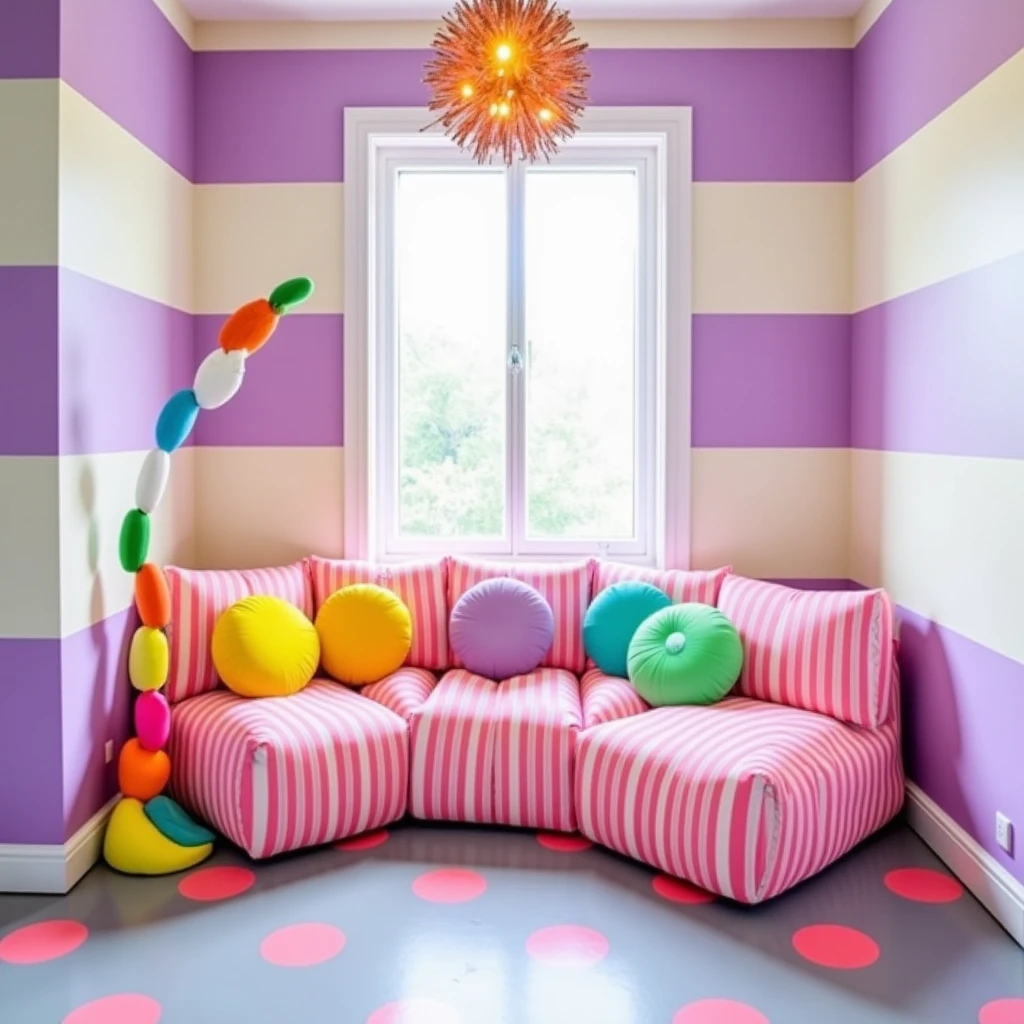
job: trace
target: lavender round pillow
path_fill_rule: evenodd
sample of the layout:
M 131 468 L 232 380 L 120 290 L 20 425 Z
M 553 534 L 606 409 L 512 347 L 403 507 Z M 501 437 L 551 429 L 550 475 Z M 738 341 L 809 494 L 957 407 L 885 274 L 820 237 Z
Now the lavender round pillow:
M 449 634 L 453 651 L 469 671 L 498 681 L 530 672 L 538 666 L 550 649 L 554 633 L 554 620 L 552 610 L 542 595 L 526 583 L 510 578 L 501 577 L 486 580 L 468 589 L 456 603 L 451 614 Z

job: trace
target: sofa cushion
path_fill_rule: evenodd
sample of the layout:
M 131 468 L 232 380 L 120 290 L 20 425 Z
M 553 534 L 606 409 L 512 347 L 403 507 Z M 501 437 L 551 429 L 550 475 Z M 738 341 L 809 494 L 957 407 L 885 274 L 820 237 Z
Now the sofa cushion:
M 504 576 L 520 580 L 535 588 L 546 600 L 554 615 L 554 638 L 550 649 L 541 663 L 542 667 L 560 668 L 575 673 L 583 672 L 586 660 L 582 637 L 583 623 L 589 601 L 592 565 L 590 561 L 545 564 L 489 562 L 455 557 L 449 559 L 448 580 L 449 607 L 453 607 L 467 590 L 485 580 Z M 454 667 L 465 667 L 453 654 L 452 663 Z
M 313 619 L 313 596 L 307 562 L 303 560 L 286 566 L 251 570 L 194 570 L 171 566 L 165 568 L 171 603 L 171 618 L 167 631 L 169 646 L 169 673 L 165 693 L 171 703 L 217 689 L 219 681 L 212 657 L 212 634 L 219 616 L 237 601 L 257 594 L 280 598 L 298 607 L 308 619 Z
M 722 587 L 718 605 L 737 627 L 744 645 L 744 662 L 735 693 L 821 713 L 849 723 L 874 728 L 885 722 L 890 714 L 892 689 L 893 613 L 885 591 L 804 591 L 738 576 L 728 576 Z
M 588 838 L 718 894 L 749 904 L 766 900 L 818 872 L 891 819 L 902 805 L 904 783 L 896 721 L 875 730 L 860 729 L 821 715 L 742 697 L 731 697 L 714 706 L 665 708 L 586 730 L 579 735 L 575 789 L 580 831 Z
M 375 584 L 393 591 L 408 608 L 412 619 L 412 646 L 404 663 L 409 666 L 440 671 L 449 668 L 448 623 L 449 608 L 446 591 L 447 562 L 445 558 L 389 565 L 350 560 L 332 560 L 313 556 L 310 562 L 316 613 L 330 596 L 343 587 L 355 584 Z
M 378 704 L 334 682 L 317 678 L 295 696 L 249 700 L 222 690 L 181 701 L 172 710 L 172 727 L 169 751 L 172 765 L 171 790 L 180 804 L 257 859 L 321 844 L 382 826 L 401 817 L 405 812 L 408 774 L 408 729 L 402 719 Z
M 581 679 L 580 689 L 584 729 L 644 713 L 650 708 L 627 679 L 616 676 L 609 676 L 595 668 L 586 672 Z
M 387 708 L 408 722 L 415 711 L 419 709 L 430 695 L 437 683 L 437 678 L 434 673 L 428 670 L 409 667 L 404 667 L 386 678 L 377 682 L 361 688 L 360 692 L 363 696 L 376 702 Z
M 717 604 L 719 592 L 724 579 L 732 572 L 731 567 L 724 567 L 712 570 L 660 570 L 596 559 L 593 580 L 593 596 L 597 595 L 615 583 L 625 581 L 637 581 L 649 583 L 666 593 L 674 603 L 696 602 L 713 605 Z

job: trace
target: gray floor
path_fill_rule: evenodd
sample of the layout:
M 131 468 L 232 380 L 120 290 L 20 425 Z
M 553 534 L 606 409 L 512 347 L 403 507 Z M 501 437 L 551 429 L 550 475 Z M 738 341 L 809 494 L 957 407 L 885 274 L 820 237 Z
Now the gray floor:
M 815 880 L 759 908 L 668 901 L 654 889 L 655 872 L 597 848 L 565 853 L 545 848 L 528 832 L 402 824 L 380 844 L 364 850 L 321 849 L 254 866 L 239 852 L 224 848 L 206 865 L 251 867 L 256 879 L 245 892 L 218 901 L 188 899 L 178 889 L 186 876 L 133 880 L 98 867 L 66 898 L 0 896 L 0 1022 L 11 1024 L 312 1024 L 795 1024 L 891 1024 L 915 1020 L 932 1024 L 1017 1024 L 1024 1021 L 1024 954 L 967 893 L 946 902 L 923 902 L 898 896 L 884 883 L 887 872 L 905 867 L 943 868 L 903 825 L 890 828 Z M 828 967 L 808 961 L 793 947 L 796 932 L 821 924 L 857 929 L 871 938 L 833 948 L 870 959 L 873 939 L 878 957 L 867 966 Z M 71 952 L 34 963 L 23 963 L 53 952 L 46 929 L 9 937 L 23 927 L 64 919 L 87 926 L 62 925 Z M 540 932 L 556 926 L 575 926 L 587 932 Z M 430 900 L 439 877 L 441 894 L 456 903 Z M 453 868 L 466 870 L 422 879 L 423 873 Z M 405 999 L 405 1015 L 385 1006 Z M 583 944 L 558 947 L 567 934 Z

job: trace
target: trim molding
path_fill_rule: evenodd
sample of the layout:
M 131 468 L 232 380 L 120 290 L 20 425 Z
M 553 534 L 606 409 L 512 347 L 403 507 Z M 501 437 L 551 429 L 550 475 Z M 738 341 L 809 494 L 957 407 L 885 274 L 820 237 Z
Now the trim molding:
M 949 868 L 1020 946 L 1024 946 L 1024 884 L 1017 880 L 913 782 L 906 783 L 908 822 L 911 828 Z
M 67 894 L 100 858 L 105 826 L 120 796 L 116 795 L 94 815 L 65 843 L 49 845 L 15 844 L 0 844 L 0 893 Z

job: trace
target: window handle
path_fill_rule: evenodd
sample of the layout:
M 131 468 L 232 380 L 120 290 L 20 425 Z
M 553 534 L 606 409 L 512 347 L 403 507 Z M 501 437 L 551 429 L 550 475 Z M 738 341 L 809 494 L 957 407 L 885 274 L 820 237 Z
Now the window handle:
M 508 366 L 513 375 L 518 376 L 522 371 L 524 362 L 522 353 L 518 344 L 513 344 L 508 358 Z

